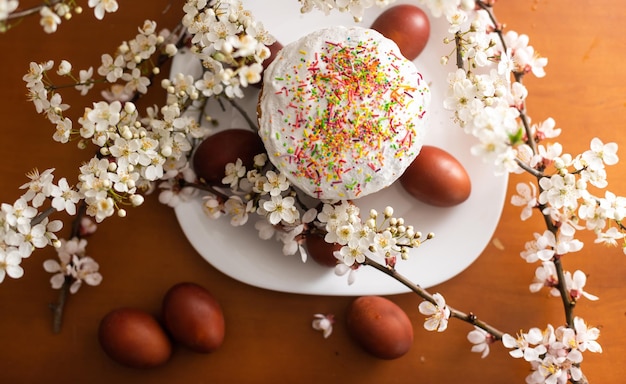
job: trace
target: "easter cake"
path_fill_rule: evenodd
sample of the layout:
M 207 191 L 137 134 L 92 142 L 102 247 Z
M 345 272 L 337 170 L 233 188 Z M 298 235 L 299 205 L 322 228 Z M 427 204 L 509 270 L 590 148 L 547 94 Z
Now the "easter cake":
M 336 26 L 315 31 L 285 46 L 266 69 L 258 107 L 259 133 L 272 164 L 288 178 L 292 184 L 312 197 L 327 200 L 345 200 L 359 198 L 383 189 L 398 179 L 419 153 L 426 131 L 426 119 L 431 96 L 428 86 L 413 62 L 403 57 L 395 43 L 372 29 Z

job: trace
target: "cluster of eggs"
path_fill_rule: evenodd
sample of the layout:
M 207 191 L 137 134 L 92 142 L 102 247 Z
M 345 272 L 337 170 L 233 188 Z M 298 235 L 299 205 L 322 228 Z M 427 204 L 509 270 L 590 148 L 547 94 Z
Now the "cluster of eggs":
M 160 321 L 150 313 L 142 309 L 127 307 L 112 310 L 103 317 L 99 325 L 98 340 L 105 353 L 116 362 L 134 368 L 149 368 L 162 365 L 169 360 L 173 350 L 173 341 L 199 353 L 209 353 L 215 351 L 222 345 L 225 334 L 225 322 L 221 306 L 212 294 L 203 287 L 195 283 L 183 282 L 175 285 L 168 290 L 163 298 Z

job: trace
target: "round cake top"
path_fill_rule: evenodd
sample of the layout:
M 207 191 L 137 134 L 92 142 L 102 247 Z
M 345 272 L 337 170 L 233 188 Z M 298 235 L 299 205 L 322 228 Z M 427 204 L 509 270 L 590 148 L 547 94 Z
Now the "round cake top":
M 393 183 L 417 156 L 422 145 L 425 132 L 425 116 L 430 100 L 429 88 L 414 64 L 403 57 L 395 43 L 374 30 L 357 27 L 332 27 L 316 31 L 284 47 L 265 71 L 263 88 L 259 104 L 259 133 L 264 143 L 270 160 L 294 185 L 313 197 L 320 199 L 354 199 L 377 191 Z

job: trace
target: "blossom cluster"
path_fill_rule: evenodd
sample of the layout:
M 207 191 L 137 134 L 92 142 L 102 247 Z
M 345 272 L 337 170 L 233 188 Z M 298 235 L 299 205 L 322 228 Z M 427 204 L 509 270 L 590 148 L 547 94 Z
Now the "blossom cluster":
M 209 218 L 216 219 L 225 214 L 229 216 L 231 224 L 235 226 L 241 226 L 248 222 L 250 214 L 259 214 L 263 219 L 254 223 L 260 238 L 265 240 L 275 238 L 283 244 L 283 254 L 288 255 L 300 254 L 303 261 L 307 260 L 307 253 L 303 246 L 304 242 L 303 232 L 307 232 L 310 224 L 315 218 L 317 213 L 316 209 L 308 209 L 297 200 L 295 191 L 284 174 L 278 173 L 269 165 L 266 153 L 255 155 L 253 169 L 247 169 L 239 159 L 236 163 L 227 164 L 222 182 L 228 186 L 230 193 L 225 196 L 220 193 L 208 193 L 203 198 L 203 210 Z
M 356 22 L 361 21 L 366 9 L 373 7 L 375 5 L 382 8 L 387 6 L 396 0 L 361 0 L 363 1 L 355 0 L 298 0 L 301 4 L 301 12 L 306 13 L 310 12 L 314 9 L 321 11 L 328 15 L 331 11 L 336 10 L 343 12 L 347 12 L 351 14 Z
M 70 293 L 76 293 L 83 283 L 93 286 L 99 285 L 102 280 L 102 276 L 98 271 L 99 267 L 98 263 L 92 258 L 86 255 L 86 251 L 87 239 L 75 237 L 69 240 L 61 239 L 61 244 L 56 248 L 59 260 L 49 259 L 44 262 L 44 269 L 53 274 L 50 280 L 51 284 L 54 289 L 61 289 L 68 278 L 72 281 L 69 287 Z
M 335 256 L 339 262 L 334 270 L 339 276 L 348 273 L 348 282 L 353 284 L 355 277 L 354 272 L 362 265 L 372 261 L 394 268 L 398 259 L 407 260 L 409 249 L 419 247 L 423 241 L 432 238 L 434 234 L 429 234 L 425 237 L 411 225 L 405 223 L 404 219 L 393 216 L 393 208 L 389 206 L 385 208 L 380 222 L 381 215 L 375 210 L 370 210 L 368 217 L 364 222 L 361 218 L 360 209 L 352 203 L 342 202 L 338 204 L 324 204 L 322 209 L 317 218 L 319 225 L 323 227 L 326 242 L 338 244 L 342 246 Z
M 199 58 L 205 70 L 202 78 L 193 83 L 189 82 L 187 86 L 195 85 L 195 91 L 199 92 L 206 98 L 224 93 L 228 98 L 243 98 L 243 92 L 241 88 L 261 81 L 262 62 L 271 56 L 269 46 L 275 42 L 275 38 L 265 29 L 260 21 L 254 20 L 250 12 L 244 9 L 240 1 L 236 0 L 221 0 L 217 1 L 197 0 L 190 0 L 183 7 L 185 14 L 182 21 L 189 34 L 192 52 Z
M 307 206 L 298 195 L 297 191 L 289 182 L 286 176 L 275 169 L 267 160 L 267 154 L 261 153 L 254 157 L 254 165 L 252 169 L 246 169 L 241 160 L 226 165 L 223 183 L 227 187 L 225 193 L 206 193 L 203 198 L 203 209 L 207 216 L 213 219 L 226 215 L 230 217 L 230 223 L 236 227 L 247 223 L 251 214 L 255 213 L 263 218 L 254 224 L 262 240 L 274 238 L 283 243 L 283 254 L 288 255 L 300 254 L 304 263 L 308 259 L 304 245 L 307 235 L 316 234 L 324 234 L 324 239 L 327 243 L 341 245 L 340 249 L 334 254 L 338 261 L 335 271 L 339 276 L 348 273 L 348 283 L 353 283 L 355 278 L 354 271 L 370 259 L 393 268 L 396 264 L 398 258 L 407 260 L 409 249 L 418 247 L 424 241 L 433 237 L 432 233 L 425 237 L 411 225 L 405 223 L 403 218 L 393 217 L 393 207 L 386 207 L 382 215 L 372 208 L 366 220 L 362 220 L 359 207 L 348 201 L 325 201 L 321 209 Z M 318 205 L 319 201 L 312 205 Z
M 51 191 L 54 187 L 50 173 L 44 173 L 42 180 L 35 174 L 27 192 L 12 204 L 2 203 L 0 207 L 0 283 L 7 275 L 12 278 L 21 278 L 24 272 L 20 265 L 23 259 L 30 257 L 35 249 L 43 248 L 58 241 L 56 234 L 62 227 L 62 222 L 58 220 L 50 220 L 46 217 L 39 219 L 37 205 L 37 200 L 31 205 L 32 200 L 41 195 L 44 189 Z M 40 187 L 42 192 L 37 192 Z
M 530 44 L 528 36 L 511 31 L 504 32 L 491 13 L 489 2 L 452 0 L 446 1 L 422 0 L 434 17 L 444 16 L 449 23 L 450 38 L 444 40 L 455 45 L 454 53 L 442 58 L 442 63 L 447 64 L 452 56 L 456 59 L 457 69 L 448 74 L 448 93 L 443 101 L 444 107 L 454 113 L 454 120 L 467 133 L 477 138 L 478 144 L 471 148 L 472 153 L 495 165 L 498 173 L 528 173 L 536 179 L 537 183 L 520 183 L 510 203 L 522 207 L 521 219 L 526 220 L 536 212 L 543 215 L 548 225 L 544 233 L 536 233 L 533 240 L 528 242 L 521 256 L 529 263 L 540 262 L 529 290 L 536 292 L 547 286 L 553 296 L 564 296 L 562 301 L 573 304 L 582 297 L 595 301 L 597 297 L 585 291 L 586 277 L 583 271 L 565 272 L 560 259 L 568 253 L 579 251 L 584 244 L 576 238 L 576 232 L 584 229 L 593 231 L 597 237 L 595 242 L 611 245 L 624 244 L 625 234 L 621 222 L 624 218 L 626 199 L 606 190 L 603 196 L 595 196 L 588 187 L 593 186 L 597 191 L 608 187 L 605 167 L 618 163 L 617 144 L 604 142 L 597 138 L 592 139 L 589 149 L 577 155 L 565 153 L 559 143 L 545 141 L 557 139 L 561 131 L 551 117 L 533 125 L 526 111 L 527 90 L 520 80 L 527 75 L 544 76 L 547 59 L 538 55 Z M 427 316 L 425 327 L 430 330 L 444 330 L 452 313 L 441 295 L 435 294 L 420 305 L 420 312 Z M 563 382 L 563 377 L 580 377 L 579 372 L 569 369 L 579 369 L 577 353 L 586 350 L 578 347 L 572 355 L 576 362 L 559 357 L 551 360 L 550 372 L 563 371 L 565 376 L 556 379 L 554 372 L 548 379 L 541 364 L 533 364 L 533 382 Z M 489 352 L 488 344 L 495 341 L 494 335 L 477 326 L 468 336 L 474 351 L 486 356 Z M 574 334 L 578 337 L 585 337 L 581 327 L 568 324 L 569 328 L 560 328 L 557 334 Z M 576 318 L 577 325 L 584 320 Z
M 159 70 L 158 63 L 179 53 L 182 44 L 192 40 L 192 49 L 207 43 L 207 49 L 194 51 L 202 58 L 206 73 L 220 76 L 227 97 L 239 97 L 242 88 L 258 80 L 250 71 L 260 73 L 260 62 L 269 55 L 269 48 L 261 41 L 273 41 L 260 24 L 254 21 L 237 0 L 213 3 L 190 1 L 184 5 L 188 20 L 194 19 L 191 14 L 207 16 L 213 9 L 215 19 L 208 18 L 200 30 L 221 31 L 218 37 L 224 39 L 223 50 L 209 52 L 211 33 L 192 33 L 182 28 L 173 32 L 165 30 L 157 31 L 156 22 L 146 20 L 134 38 L 121 43 L 113 54 L 104 53 L 97 68 L 75 70 L 69 61 L 63 60 L 57 65 L 52 61 L 30 64 L 29 72 L 24 76 L 29 98 L 37 111 L 56 127 L 53 139 L 61 143 L 77 142 L 79 149 L 93 148 L 96 155 L 79 167 L 78 182 L 74 187 L 64 178 L 54 185 L 53 169 L 29 174 L 31 181 L 23 186 L 28 191 L 13 205 L 3 204 L 0 224 L 1 273 L 17 279 L 22 276 L 21 260 L 29 256 L 33 249 L 53 245 L 60 248 L 58 262 L 48 261 L 44 266 L 48 271 L 57 273 L 50 282 L 57 289 L 63 275 L 73 282 L 70 292 L 75 292 L 81 281 L 94 284 L 98 281 L 97 264 L 76 246 L 76 252 L 68 252 L 54 234 L 61 228 L 61 221 L 47 218 L 54 212 L 64 211 L 71 216 L 87 215 L 99 223 L 116 213 L 120 216 L 126 216 L 126 206 L 139 206 L 144 202 L 144 193 L 149 193 L 157 187 L 161 189 L 160 201 L 170 204 L 186 195 L 180 184 L 196 181 L 188 163 L 193 146 L 210 133 L 210 129 L 201 126 L 196 115 L 184 113 L 190 108 L 204 105 L 207 99 L 222 92 L 207 92 L 206 78 L 194 78 L 181 74 L 160 84 L 168 95 L 165 105 L 148 107 L 142 114 L 133 102 L 147 92 Z M 94 102 L 75 120 L 70 117 L 60 91 L 73 89 L 86 96 L 98 84 L 104 84 L 101 94 L 104 100 Z M 110 2 L 90 1 L 89 4 L 108 12 Z M 55 75 L 71 85 L 59 85 L 53 80 Z M 44 202 L 50 202 L 51 208 L 43 210 Z M 85 209 L 78 213 L 77 206 L 83 204 Z M 246 72 L 242 67 L 252 68 Z
M 508 353 L 515 358 L 522 358 L 533 365 L 533 372 L 525 379 L 528 384 L 556 383 L 567 383 L 569 379 L 578 382 L 584 377 L 579 364 L 583 361 L 583 352 L 588 351 L 598 353 L 603 351 L 597 340 L 599 333 L 599 329 L 595 327 L 589 327 L 582 318 L 577 317 L 573 319 L 574 327 L 561 326 L 555 329 L 551 324 L 544 330 L 537 328 L 531 328 L 527 333 L 521 332 L 516 338 L 506 333 L 502 339 L 503 345 L 512 350 Z
M 72 0 L 54 0 L 48 1 L 41 5 L 22 11 L 17 10 L 20 4 L 18 0 L 0 0 L 0 33 L 5 32 L 13 26 L 9 23 L 9 19 L 18 19 L 35 12 L 39 14 L 41 26 L 46 33 L 55 33 L 63 20 L 70 20 L 74 14 L 82 14 L 82 7 Z M 94 15 L 98 20 L 102 20 L 105 14 L 116 12 L 119 8 L 117 0 L 88 0 L 88 7 L 94 9 Z

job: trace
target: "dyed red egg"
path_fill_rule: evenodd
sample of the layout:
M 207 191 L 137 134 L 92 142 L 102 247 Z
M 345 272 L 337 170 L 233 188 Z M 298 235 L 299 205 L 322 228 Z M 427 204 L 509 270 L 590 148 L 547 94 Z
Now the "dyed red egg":
M 420 153 L 399 179 L 400 183 L 408 193 L 417 199 L 427 204 L 440 207 L 450 207 L 460 204 L 469 198 L 471 191 L 471 181 L 469 175 L 461 163 L 449 153 L 437 147 L 431 146 L 423 146 Z
M 274 60 L 277 54 L 280 50 L 282 50 L 283 46 L 279 41 L 275 41 L 274 43 L 269 46 L 268 47 L 270 51 L 270 56 L 263 63 L 263 65 L 264 69 L 271 64 Z
M 199 144 L 194 153 L 192 161 L 193 167 L 198 177 L 208 184 L 213 185 L 222 185 L 222 180 L 225 175 L 225 168 L 228 163 L 235 163 L 239 157 L 242 161 L 246 169 L 251 169 L 254 164 L 254 158 L 257 154 L 264 153 L 265 149 L 261 139 L 256 132 L 244 129 L 227 129 L 214 134 L 206 138 L 203 142 Z
M 388 299 L 378 296 L 363 296 L 354 300 L 349 307 L 347 315 L 347 328 L 349 335 L 366 351 L 377 358 L 389 360 L 401 357 L 410 350 L 414 339 L 413 328 L 409 318 L 405 312 L 393 302 Z
M 342 246 L 336 243 L 329 243 L 325 241 L 323 236 L 314 234 L 309 234 L 306 238 L 306 247 L 308 255 L 316 262 L 321 265 L 331 267 L 336 266 L 338 260 L 335 258 L 333 253 L 340 250 Z
M 376 20 L 372 24 L 371 28 L 379 32 L 386 37 L 394 41 L 398 46 L 403 56 L 412 61 L 419 56 L 426 46 L 430 36 L 430 23 L 428 17 L 422 9 L 411 4 L 401 4 L 389 8 L 378 16 Z
M 225 335 L 225 321 L 221 307 L 213 295 L 203 287 L 197 284 L 189 282 L 184 282 L 175 285 L 169 289 L 163 299 L 162 310 L 163 322 L 173 339 L 195 352 L 206 353 L 213 352 L 222 345 Z
M 171 342 L 162 327 L 152 315 L 140 309 L 128 308 L 120 308 L 110 312 L 100 321 L 98 332 L 98 340 L 105 353 L 113 360 L 123 365 L 135 368 L 146 368 L 155 367 L 163 364 L 169 360 L 172 350 Z

